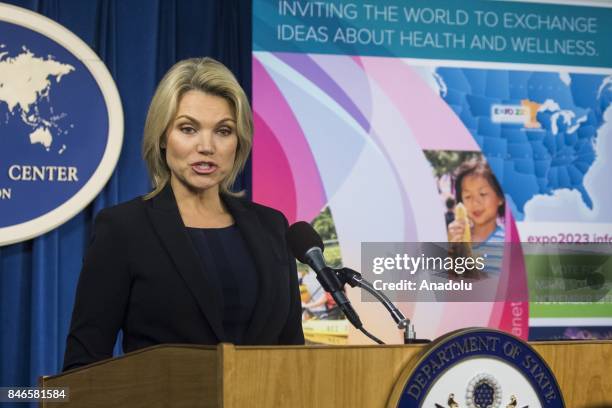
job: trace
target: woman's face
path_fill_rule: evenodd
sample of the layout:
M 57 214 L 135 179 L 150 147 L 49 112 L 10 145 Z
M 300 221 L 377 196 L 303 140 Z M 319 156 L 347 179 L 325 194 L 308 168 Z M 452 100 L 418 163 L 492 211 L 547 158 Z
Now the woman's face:
M 462 201 L 468 212 L 469 218 L 473 221 L 474 225 L 480 227 L 489 225 L 492 223 L 496 223 L 498 208 L 503 204 L 503 200 L 498 196 L 493 188 L 485 177 L 478 175 L 469 175 L 463 178 L 461 187 L 462 191 L 461 193 Z
M 174 189 L 184 188 L 192 192 L 200 192 L 210 189 L 218 192 L 220 183 L 230 174 L 234 163 L 238 142 L 236 131 L 236 122 L 228 101 L 224 98 L 199 91 L 188 91 L 180 99 L 175 117 L 167 130 L 165 147 L 166 151 L 166 160 L 171 173 L 171 184 Z

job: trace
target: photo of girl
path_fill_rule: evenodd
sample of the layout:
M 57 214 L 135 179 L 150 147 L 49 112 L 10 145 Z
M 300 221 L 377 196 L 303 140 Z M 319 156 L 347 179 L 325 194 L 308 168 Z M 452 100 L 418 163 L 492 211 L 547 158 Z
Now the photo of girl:
M 433 151 L 426 151 L 425 154 L 432 165 L 437 182 L 440 195 L 445 210 L 444 214 L 448 240 L 451 245 L 451 251 L 454 255 L 469 256 L 480 256 L 486 253 L 487 257 L 485 272 L 490 275 L 498 275 L 501 271 L 505 237 L 504 217 L 505 213 L 505 197 L 498 181 L 482 154 L 477 152 Z M 473 274 L 466 274 L 465 277 L 480 277 Z M 448 188 L 440 188 L 440 184 L 444 184 Z
M 455 178 L 455 198 L 457 205 L 461 203 L 466 209 L 469 226 L 464 219 L 456 219 L 448 225 L 449 242 L 463 242 L 464 233 L 466 228 L 470 228 L 471 241 L 475 243 L 504 242 L 504 230 L 503 219 L 505 212 L 505 200 L 500 186 L 487 163 L 482 159 L 472 159 L 462 164 L 457 170 Z

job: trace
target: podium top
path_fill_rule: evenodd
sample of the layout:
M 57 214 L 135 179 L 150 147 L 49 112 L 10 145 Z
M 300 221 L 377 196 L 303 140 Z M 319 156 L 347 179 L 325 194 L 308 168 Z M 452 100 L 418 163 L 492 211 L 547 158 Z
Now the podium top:
M 56 406 L 66 408 L 72 406 L 105 407 L 110 405 L 125 406 L 152 406 L 236 408 L 242 406 L 285 406 L 310 408 L 336 406 L 367 407 L 385 407 L 402 372 L 428 349 L 427 345 L 394 345 L 282 346 L 235 346 L 231 344 L 211 346 L 164 344 L 132 352 L 116 358 L 98 362 L 57 375 L 41 378 L 41 385 L 45 387 L 69 387 L 70 402 Z M 612 341 L 556 341 L 531 343 L 532 347 L 544 358 L 557 377 L 568 407 L 578 408 L 597 403 L 612 403 L 612 391 L 602 378 L 609 378 L 609 368 L 612 364 Z M 43 403 L 43 407 L 54 407 L 54 403 Z

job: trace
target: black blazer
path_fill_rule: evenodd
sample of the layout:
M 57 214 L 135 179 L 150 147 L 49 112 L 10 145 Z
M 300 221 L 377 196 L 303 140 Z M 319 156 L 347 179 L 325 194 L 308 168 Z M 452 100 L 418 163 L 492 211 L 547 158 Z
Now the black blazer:
M 64 370 L 111 357 L 118 330 L 123 330 L 123 351 L 127 352 L 162 343 L 216 344 L 225 340 L 222 322 L 221 290 L 207 275 L 182 221 L 172 189 L 168 186 L 158 196 L 146 201 L 140 198 L 101 211 L 96 218 L 92 240 L 86 254 L 78 285 L 64 361 Z M 304 344 L 301 322 L 301 305 L 297 280 L 296 263 L 286 244 L 285 234 L 288 227 L 287 220 L 279 211 L 238 198 L 223 195 L 222 199 L 233 217 L 253 257 L 258 275 L 258 297 L 250 324 L 245 335 L 244 345 Z

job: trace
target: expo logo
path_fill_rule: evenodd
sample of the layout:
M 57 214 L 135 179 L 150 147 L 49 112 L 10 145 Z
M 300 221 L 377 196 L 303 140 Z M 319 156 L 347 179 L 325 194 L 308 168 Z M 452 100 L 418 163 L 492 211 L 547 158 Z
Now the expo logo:
M 528 110 L 524 108 L 520 107 L 508 106 L 504 107 L 494 106 L 493 109 L 493 115 L 501 115 L 516 116 L 520 116 L 528 114 Z
M 520 105 L 511 105 L 493 104 L 491 107 L 491 118 L 492 122 L 497 123 L 501 123 L 524 124 L 529 123 L 531 119 L 531 114 L 530 109 L 524 106 Z

